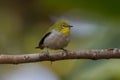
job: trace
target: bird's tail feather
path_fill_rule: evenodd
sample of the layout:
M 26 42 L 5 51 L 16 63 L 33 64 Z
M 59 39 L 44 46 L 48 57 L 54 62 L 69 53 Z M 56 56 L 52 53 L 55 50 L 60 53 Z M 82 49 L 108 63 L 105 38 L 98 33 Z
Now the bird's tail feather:
M 40 46 L 34 47 L 37 49 L 44 49 L 44 46 L 42 45 Z

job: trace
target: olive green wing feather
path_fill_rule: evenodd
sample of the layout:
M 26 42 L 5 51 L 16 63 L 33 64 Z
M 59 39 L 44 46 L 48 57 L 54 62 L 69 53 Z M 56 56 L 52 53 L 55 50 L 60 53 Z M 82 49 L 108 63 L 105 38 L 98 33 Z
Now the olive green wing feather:
M 45 38 L 51 34 L 51 32 L 48 32 L 40 41 L 38 47 L 35 48 L 45 49 L 43 48 L 45 47 L 43 43 L 44 43 Z

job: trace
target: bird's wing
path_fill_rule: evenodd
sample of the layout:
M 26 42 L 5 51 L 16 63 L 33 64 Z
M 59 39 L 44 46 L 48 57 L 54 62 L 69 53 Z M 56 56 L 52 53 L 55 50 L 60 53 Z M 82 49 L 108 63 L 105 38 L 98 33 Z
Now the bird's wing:
M 39 46 L 35 48 L 38 48 L 43 49 L 44 48 L 44 44 L 43 44 L 46 37 L 50 35 L 51 33 L 52 32 L 48 32 L 41 40 L 39 43 Z

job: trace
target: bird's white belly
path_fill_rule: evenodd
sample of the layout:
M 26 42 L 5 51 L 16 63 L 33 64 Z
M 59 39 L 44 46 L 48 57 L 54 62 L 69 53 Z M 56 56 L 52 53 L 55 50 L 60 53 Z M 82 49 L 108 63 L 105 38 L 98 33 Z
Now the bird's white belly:
M 59 49 L 63 48 L 67 46 L 69 42 L 70 41 L 69 36 L 65 36 L 58 32 L 56 33 L 57 32 L 52 32 L 50 35 L 45 38 L 44 43 L 45 47 L 47 47 L 51 49 Z

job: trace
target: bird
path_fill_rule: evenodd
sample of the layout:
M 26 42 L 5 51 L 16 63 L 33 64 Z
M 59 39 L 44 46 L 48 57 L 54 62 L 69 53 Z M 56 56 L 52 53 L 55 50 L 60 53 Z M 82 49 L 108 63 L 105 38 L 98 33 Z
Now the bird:
M 35 48 L 39 49 L 43 49 L 46 48 L 46 55 L 49 55 L 49 53 L 48 49 L 56 50 L 60 50 L 60 49 L 64 51 L 66 51 L 66 49 L 63 49 L 69 44 L 70 40 L 70 35 L 71 27 L 74 27 L 72 26 L 71 26 L 69 22 L 66 20 L 59 20 L 55 22 L 50 28 L 48 32 L 44 35 L 40 41 L 38 46 Z

